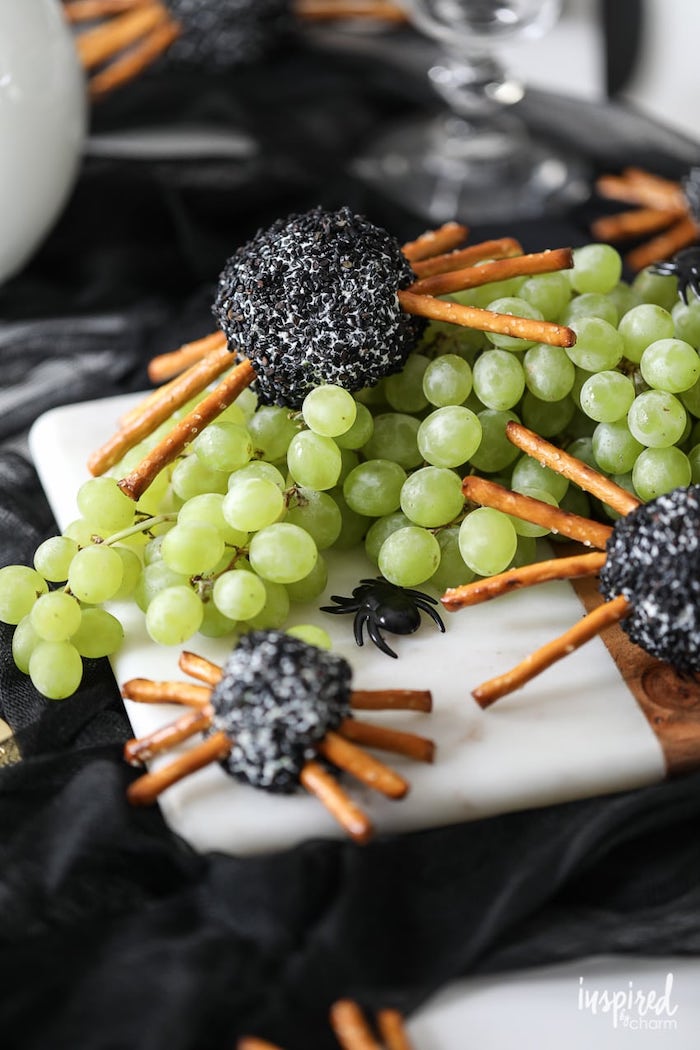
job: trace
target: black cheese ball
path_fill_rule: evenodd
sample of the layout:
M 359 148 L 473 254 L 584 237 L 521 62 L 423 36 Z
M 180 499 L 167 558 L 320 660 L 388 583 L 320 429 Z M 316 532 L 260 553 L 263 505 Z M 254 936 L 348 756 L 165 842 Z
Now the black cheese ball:
M 600 575 L 600 589 L 607 601 L 622 594 L 630 601 L 632 610 L 620 624 L 632 640 L 653 656 L 669 663 L 681 673 L 692 674 L 700 671 L 700 486 L 692 485 L 675 491 L 642 505 L 617 522 L 608 544 L 606 561 Z
M 306 761 L 314 757 L 316 744 L 349 715 L 351 667 L 343 658 L 278 631 L 253 631 L 243 636 L 225 664 L 221 681 L 212 692 L 212 702 L 215 712 L 213 727 L 226 733 L 233 741 L 232 752 L 222 763 L 227 772 L 237 779 L 270 792 L 288 794 L 297 790 L 301 771 Z
M 289 0 L 166 0 L 172 15 L 182 26 L 181 36 L 169 47 L 167 59 L 170 64 L 221 71 L 256 62 L 268 55 L 292 30 L 294 21 Z
M 262 403 L 299 408 L 306 394 L 314 387 L 332 382 L 352 392 L 375 385 L 383 377 L 401 370 L 425 323 L 401 311 L 396 292 L 412 283 L 416 278 L 395 237 L 345 207 L 331 213 L 320 208 L 273 223 L 234 253 L 221 274 L 214 313 L 231 346 L 250 360 L 258 376 L 257 390 Z

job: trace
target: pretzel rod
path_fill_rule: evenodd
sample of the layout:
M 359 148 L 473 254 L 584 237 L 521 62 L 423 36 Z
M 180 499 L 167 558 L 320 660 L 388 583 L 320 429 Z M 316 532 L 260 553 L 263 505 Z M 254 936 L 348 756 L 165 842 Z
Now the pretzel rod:
M 673 211 L 650 208 L 640 208 L 601 217 L 591 224 L 591 231 L 594 237 L 603 242 L 608 242 L 643 236 L 654 233 L 667 227 L 674 220 L 683 217 L 684 213 L 681 209 Z
M 123 13 L 138 7 L 142 7 L 151 2 L 151 0 L 65 0 L 63 7 L 66 19 L 71 23 L 80 23 L 86 21 L 93 21 L 101 18 Z
M 331 1006 L 330 1017 L 332 1029 L 343 1050 L 382 1050 L 368 1025 L 358 1004 L 350 1000 L 339 1000 Z
M 219 330 L 196 340 L 184 344 L 175 350 L 155 356 L 148 364 L 148 375 L 153 383 L 161 383 L 176 376 L 190 366 L 203 358 L 212 351 L 227 348 L 227 340 L 225 334 Z
M 603 550 L 612 532 L 612 527 L 601 524 L 551 505 L 541 500 L 512 491 L 486 479 L 473 475 L 463 478 L 462 491 L 466 498 L 481 505 L 493 508 L 548 529 L 555 534 L 560 534 L 583 543 Z
M 434 759 L 435 746 L 433 741 L 418 735 L 347 718 L 342 721 L 337 732 L 347 740 L 360 745 L 403 755 L 418 761 L 432 763 Z
M 119 52 L 136 43 L 158 25 L 169 20 L 168 12 L 159 0 L 138 7 L 78 35 L 75 43 L 81 63 L 85 69 L 90 70 L 100 65 Z
M 353 690 L 351 694 L 351 707 L 356 710 L 384 710 L 388 709 L 430 712 L 432 708 L 432 696 L 429 690 Z
M 156 429 L 189 400 L 200 393 L 214 380 L 231 366 L 231 354 L 225 349 L 220 349 L 210 354 L 161 390 L 155 391 L 156 397 L 149 396 L 141 405 L 141 411 L 136 415 L 129 414 L 129 419 L 109 440 L 91 455 L 88 461 L 88 468 L 93 475 L 100 475 L 120 461 L 127 452 Z
M 387 0 L 296 0 L 292 7 L 296 17 L 320 21 L 357 18 L 370 18 L 382 21 L 400 23 L 406 22 L 407 16 L 401 8 Z
M 162 727 L 143 737 L 132 739 L 125 744 L 124 751 L 124 758 L 130 765 L 140 765 L 151 759 L 155 755 L 176 745 L 211 727 L 213 711 L 210 707 L 197 710 L 188 711 L 171 724 Z
M 154 63 L 160 56 L 164 54 L 181 33 L 181 27 L 174 21 L 170 21 L 156 27 L 139 43 L 124 54 L 110 62 L 104 69 L 90 77 L 88 87 L 90 99 L 97 101 L 121 86 L 136 79 L 143 71 Z
M 303 787 L 317 798 L 357 844 L 364 844 L 372 837 L 373 827 L 368 817 L 346 794 L 332 776 L 317 761 L 307 761 L 300 774 L 300 781 Z
M 633 495 L 584 463 L 548 442 L 518 423 L 511 421 L 506 424 L 506 435 L 512 443 L 534 459 L 577 484 L 586 491 L 598 498 L 622 515 L 626 515 L 639 506 L 641 501 Z
M 554 272 L 573 267 L 573 253 L 570 247 L 517 256 L 486 262 L 450 272 L 422 278 L 409 287 L 408 291 L 418 294 L 443 295 L 514 277 Z
M 511 670 L 482 684 L 472 691 L 472 695 L 482 708 L 486 708 L 503 696 L 517 689 L 563 657 L 569 654 L 609 626 L 624 618 L 630 610 L 630 604 L 624 596 L 620 596 L 604 603 L 584 617 L 580 622 L 553 641 L 537 650 Z
M 196 746 L 158 770 L 143 775 L 131 783 L 127 790 L 128 800 L 135 805 L 148 805 L 153 803 L 162 792 L 173 784 L 211 763 L 225 759 L 232 748 L 232 742 L 224 732 L 216 732 Z
M 120 488 L 133 500 L 137 501 L 161 470 L 180 455 L 197 434 L 222 413 L 257 376 L 249 361 L 245 360 L 232 370 L 224 380 L 171 430 L 169 434 L 151 450 L 134 470 L 118 482 Z
M 565 347 L 574 345 L 576 337 L 572 329 L 550 322 L 540 321 L 463 305 L 425 295 L 417 295 L 409 291 L 400 290 L 397 294 L 401 306 L 408 313 L 434 320 L 445 321 L 469 328 L 503 334 L 519 338 Z
M 122 696 L 127 699 L 137 702 L 154 704 L 165 703 L 175 703 L 199 709 L 203 709 L 209 704 L 211 692 L 209 688 L 190 684 L 172 681 L 153 681 L 149 679 L 135 678 L 124 683 L 121 690 Z
M 690 216 L 685 216 L 664 233 L 628 253 L 625 260 L 632 270 L 638 271 L 653 263 L 670 257 L 682 249 L 692 244 L 700 234 L 700 228 Z
M 178 665 L 181 670 L 192 677 L 204 682 L 213 687 L 217 685 L 221 679 L 222 675 L 222 669 L 216 664 L 197 654 L 187 651 L 183 651 L 179 658 Z
M 488 601 L 505 593 L 548 581 L 579 578 L 596 574 L 605 562 L 607 553 L 601 551 L 568 557 L 550 559 L 542 562 L 536 562 L 458 587 L 448 589 L 441 599 L 443 606 L 451 612 Z
M 386 1050 L 411 1050 L 411 1046 L 401 1013 L 397 1010 L 385 1008 L 377 1012 L 376 1018 L 378 1028 L 384 1042 Z
M 237 1050 L 281 1050 L 278 1046 L 267 1041 L 254 1037 L 248 1037 L 246 1036 L 239 1040 L 237 1044 Z
M 412 262 L 426 259 L 446 252 L 463 242 L 468 233 L 468 227 L 455 222 L 449 222 L 435 230 L 425 232 L 413 241 L 404 244 L 402 250 L 405 258 Z
M 403 798 L 409 790 L 409 785 L 406 780 L 385 764 L 330 729 L 317 745 L 317 751 L 329 761 L 373 789 L 390 798 L 397 799 Z
M 441 254 L 425 260 L 412 263 L 412 268 L 417 277 L 421 278 L 453 271 L 489 259 L 498 259 L 521 255 L 523 251 L 521 244 L 513 238 L 501 238 L 486 241 L 457 250 Z
M 627 169 L 621 176 L 611 175 L 602 175 L 596 182 L 596 190 L 603 197 L 629 203 L 667 210 L 686 207 L 685 197 L 679 184 L 670 182 L 644 172 L 639 169 Z

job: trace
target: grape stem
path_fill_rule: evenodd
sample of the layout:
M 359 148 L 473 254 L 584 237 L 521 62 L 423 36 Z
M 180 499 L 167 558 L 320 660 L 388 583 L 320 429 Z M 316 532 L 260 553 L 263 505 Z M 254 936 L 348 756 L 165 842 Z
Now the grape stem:
M 143 519 L 103 540 L 98 541 L 106 546 L 110 546 L 132 535 L 148 531 L 157 525 L 167 521 L 175 521 L 177 516 L 175 513 L 164 513 L 162 514 Z

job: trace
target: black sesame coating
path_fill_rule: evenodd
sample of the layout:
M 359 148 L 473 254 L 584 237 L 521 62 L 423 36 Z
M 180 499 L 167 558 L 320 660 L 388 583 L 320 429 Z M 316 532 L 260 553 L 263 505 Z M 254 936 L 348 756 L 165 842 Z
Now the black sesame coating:
M 251 64 L 265 57 L 291 32 L 294 22 L 289 0 L 166 0 L 173 17 L 181 24 L 182 33 L 169 49 L 167 57 L 169 64 L 225 71 L 240 65 Z
M 298 789 L 300 772 L 306 761 L 315 756 L 315 745 L 349 715 L 351 668 L 345 659 L 278 631 L 253 631 L 243 636 L 227 660 L 220 683 L 213 689 L 214 728 L 228 734 L 233 741 L 232 752 L 222 764 L 228 773 L 240 780 L 273 793 L 291 793 Z
M 306 394 L 319 384 L 334 383 L 352 392 L 375 384 L 383 377 L 401 370 L 425 323 L 401 311 L 396 292 L 416 279 L 395 237 L 345 207 L 331 213 L 319 208 L 275 222 L 269 229 L 261 230 L 229 259 L 220 277 L 214 313 L 230 344 L 250 359 L 258 376 L 258 389 L 261 402 L 299 408 Z
M 600 589 L 606 600 L 624 594 L 633 610 L 621 624 L 631 639 L 653 656 L 671 664 L 681 673 L 697 673 L 700 669 L 700 485 L 680 488 L 639 507 L 617 522 L 607 546 L 607 558 L 600 575 Z

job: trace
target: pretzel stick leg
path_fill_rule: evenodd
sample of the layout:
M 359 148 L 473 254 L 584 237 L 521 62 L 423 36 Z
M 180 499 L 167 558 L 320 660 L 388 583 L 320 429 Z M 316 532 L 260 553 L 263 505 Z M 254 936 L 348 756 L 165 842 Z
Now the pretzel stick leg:
M 388 0 L 295 0 L 292 6 L 296 17 L 313 21 L 324 21 L 361 18 L 394 23 L 405 23 L 407 19 L 406 13 L 397 5 L 392 3 Z
M 506 424 L 506 435 L 512 443 L 534 459 L 577 484 L 586 491 L 598 498 L 622 515 L 626 515 L 640 505 L 639 499 L 584 463 L 548 442 L 518 423 L 512 421 Z
M 147 679 L 136 678 L 128 681 L 122 686 L 122 697 L 136 702 L 156 704 L 163 703 L 173 703 L 187 706 L 201 710 L 205 709 L 210 702 L 211 690 L 203 686 L 198 686 L 183 682 L 165 681 L 154 681 Z
M 135 805 L 151 805 L 163 791 L 178 781 L 214 762 L 224 760 L 231 750 L 232 744 L 226 733 L 217 732 L 161 769 L 143 775 L 131 783 L 127 791 L 128 800 Z
M 239 1040 L 236 1046 L 236 1050 L 282 1050 L 277 1045 L 255 1037 L 250 1037 L 246 1036 Z
M 580 622 L 553 641 L 537 650 L 511 670 L 482 684 L 471 692 L 482 708 L 486 708 L 503 696 L 519 688 L 547 668 L 573 651 L 611 625 L 624 618 L 630 610 L 630 604 L 623 595 L 605 603 L 586 615 Z
M 523 254 L 522 246 L 515 238 L 501 238 L 486 241 L 461 249 L 449 252 L 421 261 L 412 262 L 412 269 L 418 278 L 423 278 L 456 270 L 490 259 L 498 259 L 516 256 Z
M 670 257 L 682 249 L 694 243 L 700 235 L 700 227 L 691 217 L 685 216 L 662 234 L 628 253 L 626 260 L 631 269 L 638 271 L 653 263 Z
M 432 763 L 434 759 L 435 746 L 433 741 L 419 735 L 359 721 L 353 718 L 346 718 L 339 726 L 338 733 L 347 740 L 359 745 L 406 756 L 418 761 Z
M 187 651 L 183 651 L 180 656 L 178 663 L 181 670 L 185 673 L 213 687 L 217 685 L 221 679 L 222 675 L 222 669 L 216 664 L 197 654 Z
M 305 764 L 300 775 L 300 781 L 303 787 L 320 801 L 331 815 L 358 844 L 365 844 L 373 836 L 373 827 L 368 817 L 346 794 L 330 773 L 325 770 L 318 762 L 310 761 Z
M 462 243 L 468 232 L 467 227 L 455 222 L 448 222 L 436 230 L 426 231 L 413 241 L 404 244 L 402 250 L 405 258 L 412 262 L 426 259 L 436 255 L 442 254 Z
M 323 739 L 317 746 L 317 751 L 329 761 L 373 789 L 393 799 L 403 798 L 409 790 L 409 785 L 406 780 L 385 764 L 333 731 L 328 731 Z
M 683 211 L 673 211 L 649 208 L 642 208 L 600 217 L 591 224 L 591 232 L 596 239 L 605 242 L 610 242 L 638 237 L 646 236 L 664 229 L 683 216 Z
M 186 343 L 175 350 L 155 356 L 148 365 L 148 375 L 153 383 L 161 383 L 177 375 L 206 356 L 212 351 L 227 348 L 227 339 L 223 332 L 217 331 L 197 340 Z
M 416 294 L 443 295 L 519 276 L 527 276 L 560 271 L 573 267 L 573 251 L 569 248 L 509 257 L 498 260 L 484 262 L 461 269 L 422 278 L 409 287 L 409 291 Z
M 412 292 L 400 290 L 397 294 L 402 308 L 408 313 L 434 320 L 443 321 L 482 331 L 488 331 L 563 347 L 573 346 L 577 337 L 572 329 L 550 322 L 540 321 L 463 305 L 425 295 L 417 295 Z
M 81 63 L 85 69 L 92 70 L 123 50 L 136 43 L 159 25 L 169 20 L 169 13 L 159 0 L 150 3 L 129 11 L 78 35 L 75 43 Z
M 601 196 L 618 201 L 666 210 L 685 209 L 685 199 L 679 183 L 671 183 L 635 169 L 627 169 L 623 175 L 602 175 L 596 182 L 596 190 Z
M 383 1009 L 377 1012 L 376 1020 L 378 1028 L 387 1050 L 411 1050 L 411 1046 L 402 1016 L 399 1011 L 392 1009 Z
M 133 500 L 138 500 L 162 469 L 180 455 L 197 434 L 222 413 L 255 378 L 255 371 L 247 360 L 235 367 L 228 376 L 186 416 L 169 433 L 141 462 L 132 472 L 118 482 L 120 488 Z
M 446 609 L 453 612 L 465 607 L 476 605 L 512 591 L 549 581 L 571 579 L 594 575 L 599 572 L 606 560 L 606 553 L 601 551 L 577 556 L 557 558 L 512 569 L 488 578 L 447 590 L 441 600 Z
M 351 1000 L 338 1000 L 331 1008 L 330 1015 L 331 1027 L 343 1050 L 382 1050 L 375 1038 L 358 1004 Z
M 353 690 L 351 697 L 351 706 L 356 710 L 383 710 L 392 709 L 428 712 L 432 711 L 432 696 L 429 690 Z
M 66 0 L 62 8 L 68 21 L 72 23 L 78 23 L 96 20 L 101 18 L 123 13 L 148 4 L 152 0 Z
M 123 85 L 134 80 L 146 69 L 155 63 L 168 49 L 181 33 L 181 29 L 177 22 L 170 21 L 156 27 L 140 42 L 127 52 L 111 61 L 104 69 L 90 77 L 88 87 L 90 99 L 97 101 Z
M 491 481 L 473 475 L 465 478 L 462 483 L 462 490 L 465 498 L 481 505 L 491 507 L 548 529 L 552 532 L 603 550 L 612 532 L 611 527 L 560 509 L 540 500 L 507 489 Z
M 124 759 L 132 765 L 140 765 L 151 759 L 155 755 L 176 745 L 209 728 L 212 722 L 212 708 L 191 711 L 187 712 L 171 724 L 160 728 L 145 736 L 128 741 L 124 748 Z

